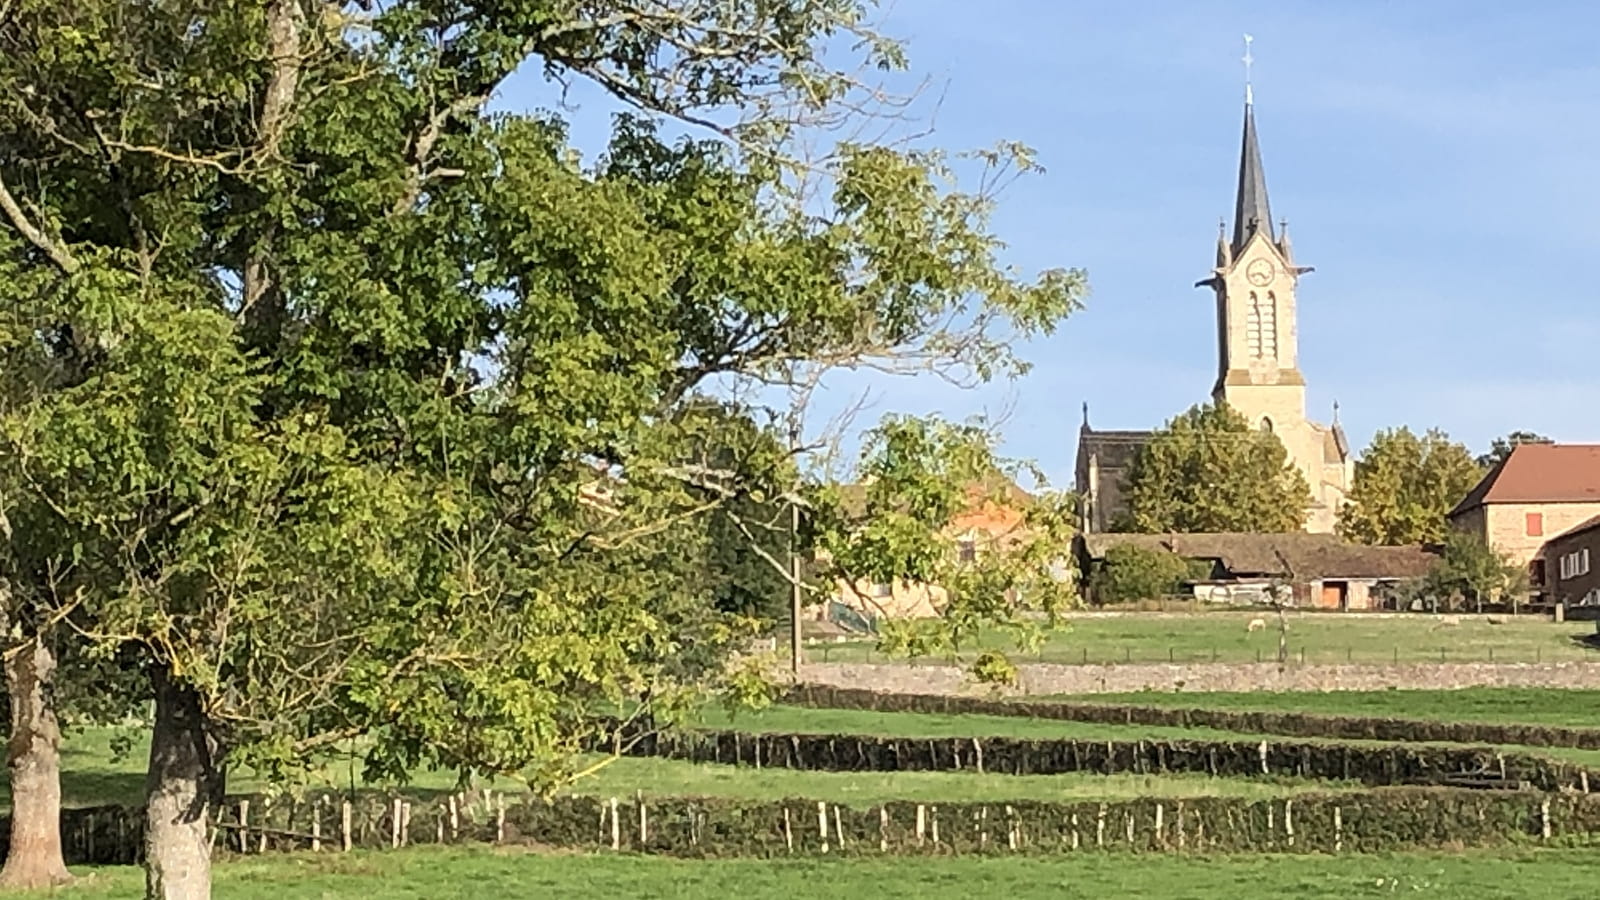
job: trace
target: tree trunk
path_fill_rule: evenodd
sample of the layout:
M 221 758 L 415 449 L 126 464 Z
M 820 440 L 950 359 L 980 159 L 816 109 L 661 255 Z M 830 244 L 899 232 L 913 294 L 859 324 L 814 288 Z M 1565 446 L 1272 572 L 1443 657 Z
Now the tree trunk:
M 190 687 L 174 682 L 165 670 L 158 667 L 153 677 L 156 710 L 147 780 L 146 842 L 146 900 L 210 900 L 210 860 L 209 815 L 218 773 L 212 743 L 208 735 L 198 695 Z
M 61 836 L 60 730 L 54 708 L 52 681 L 56 663 L 50 648 L 38 637 L 15 649 L 4 663 L 10 707 L 11 726 L 7 757 L 12 801 L 12 812 L 8 854 L 0 874 L 0 888 L 42 888 L 71 881 L 64 859 Z

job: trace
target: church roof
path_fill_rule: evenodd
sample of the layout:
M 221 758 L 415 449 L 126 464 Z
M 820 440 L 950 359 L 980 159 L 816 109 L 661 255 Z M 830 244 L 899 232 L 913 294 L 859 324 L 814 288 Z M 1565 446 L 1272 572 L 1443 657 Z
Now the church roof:
M 1527 503 L 1600 502 L 1600 444 L 1519 444 L 1474 487 L 1449 515 L 1454 516 L 1482 505 L 1498 503 Z
M 1149 534 L 1105 533 L 1082 536 L 1084 550 L 1091 559 L 1102 559 L 1112 546 L 1129 545 L 1168 551 L 1185 558 L 1217 560 L 1231 577 L 1284 577 L 1302 581 L 1329 578 L 1403 579 L 1425 575 L 1437 557 L 1421 546 L 1369 546 L 1349 543 L 1332 534 L 1308 533 L 1227 533 Z
M 1079 457 L 1085 459 L 1091 455 L 1098 456 L 1097 464 L 1102 470 L 1127 468 L 1141 449 L 1153 439 L 1154 432 L 1150 430 L 1094 430 L 1085 425 L 1080 431 L 1078 445 Z
M 1264 232 L 1270 241 L 1273 237 L 1271 212 L 1253 113 L 1253 101 L 1246 99 L 1239 176 L 1235 206 L 1232 250 L 1235 257 L 1258 230 Z

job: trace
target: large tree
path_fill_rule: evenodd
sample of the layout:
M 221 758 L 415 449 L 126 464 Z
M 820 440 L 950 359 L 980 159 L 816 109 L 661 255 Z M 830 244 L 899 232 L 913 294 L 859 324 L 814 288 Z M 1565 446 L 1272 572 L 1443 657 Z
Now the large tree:
M 1239 414 L 1225 404 L 1198 405 L 1169 421 L 1136 455 L 1126 476 L 1125 488 L 1129 510 L 1125 526 L 1140 532 L 1284 532 L 1301 530 L 1312 496 L 1304 478 L 1289 461 L 1282 442 L 1272 433 L 1255 429 Z
M 1506 458 L 1516 446 L 1523 444 L 1546 444 L 1553 443 L 1552 439 L 1532 431 L 1516 430 L 1503 437 L 1494 439 L 1489 450 L 1476 458 L 1477 465 L 1484 469 L 1492 468 Z
M 856 142 L 807 160 L 794 151 L 877 95 L 848 73 L 903 64 L 901 48 L 867 29 L 863 4 L 822 0 L 490 4 L 422 1 L 265 0 L 260 3 L 17 0 L 0 7 L 0 400 L 0 513 L 29 527 L 4 557 L 14 647 L 48 649 L 57 634 L 145 675 L 155 700 L 146 831 L 149 897 L 209 896 L 209 812 L 226 762 L 286 778 L 344 739 L 362 735 L 369 772 L 399 779 L 419 765 L 557 777 L 585 737 L 596 702 L 672 692 L 715 671 L 714 660 L 686 668 L 679 650 L 703 637 L 731 647 L 736 623 L 716 614 L 719 579 L 665 563 L 672 550 L 717 544 L 711 512 L 725 509 L 746 525 L 772 503 L 801 504 L 796 473 L 766 456 L 713 454 L 689 407 L 757 385 L 797 386 L 798 404 L 745 402 L 732 414 L 754 423 L 796 414 L 824 373 L 838 367 L 917 368 L 987 377 L 1020 370 L 1007 339 L 1049 329 L 1077 303 L 1082 276 L 1060 270 L 1027 280 L 1001 266 L 985 219 L 993 197 L 952 191 L 941 155 Z M 873 471 L 907 495 L 882 502 L 910 517 L 894 546 L 861 544 L 845 556 L 884 574 L 925 562 L 903 540 L 934 540 L 949 511 L 934 481 L 978 470 L 990 443 L 967 439 L 928 442 L 936 457 L 886 454 Z M 524 66 L 557 82 L 585 77 L 643 115 L 619 119 L 605 154 L 583 166 L 559 116 L 484 112 L 503 79 Z M 1007 609 L 1040 569 L 1044 547 L 957 573 L 952 631 Z M 17 783 L 16 809 L 47 830 L 56 820 L 38 780 Z M 12 697 L 47 697 L 48 665 L 7 666 Z M 1032 167 L 1025 150 L 1009 146 L 980 156 L 992 176 Z M 674 116 L 712 138 L 665 141 L 650 116 Z M 53 773 L 55 747 L 48 734 L 11 747 Z M 845 33 L 865 58 L 823 62 Z
M 1404 427 L 1378 432 L 1356 462 L 1354 478 L 1338 524 L 1340 534 L 1351 540 L 1372 544 L 1397 545 L 1442 541 L 1448 532 L 1447 514 L 1481 478 L 1482 471 L 1465 446 L 1450 440 L 1444 432 L 1432 428 L 1420 437 Z

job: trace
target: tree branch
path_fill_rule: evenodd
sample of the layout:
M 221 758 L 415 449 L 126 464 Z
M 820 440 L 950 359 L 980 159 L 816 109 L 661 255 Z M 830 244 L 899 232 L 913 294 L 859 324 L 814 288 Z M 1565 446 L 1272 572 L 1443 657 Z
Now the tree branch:
M 65 246 L 54 241 L 41 229 L 32 223 L 25 214 L 5 184 L 3 178 L 0 178 L 0 207 L 14 226 L 27 240 L 44 253 L 64 272 L 69 275 L 75 273 L 79 267 L 79 263 Z

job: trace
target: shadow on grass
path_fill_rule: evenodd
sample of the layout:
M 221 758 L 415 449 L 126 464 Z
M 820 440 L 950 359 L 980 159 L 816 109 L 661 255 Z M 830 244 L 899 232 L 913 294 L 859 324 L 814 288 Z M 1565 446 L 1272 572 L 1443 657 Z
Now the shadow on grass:
M 1594 652 L 1600 652 L 1600 627 L 1595 633 L 1573 635 L 1569 638 L 1573 644 L 1582 649 Z

